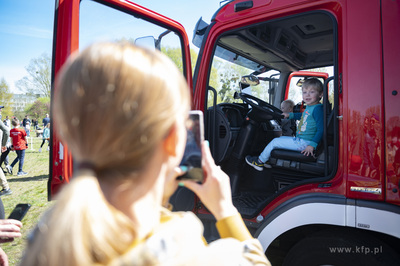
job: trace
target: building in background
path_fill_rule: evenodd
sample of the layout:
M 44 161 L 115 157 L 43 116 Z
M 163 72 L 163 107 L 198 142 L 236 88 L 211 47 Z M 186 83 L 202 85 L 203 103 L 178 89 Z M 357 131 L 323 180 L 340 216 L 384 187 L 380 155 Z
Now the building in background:
M 43 97 L 43 95 L 39 94 L 12 94 L 12 97 L 10 103 L 9 101 L 9 105 L 13 111 L 14 112 L 23 112 L 26 106 L 30 104 L 31 104 L 37 100 L 37 98 Z

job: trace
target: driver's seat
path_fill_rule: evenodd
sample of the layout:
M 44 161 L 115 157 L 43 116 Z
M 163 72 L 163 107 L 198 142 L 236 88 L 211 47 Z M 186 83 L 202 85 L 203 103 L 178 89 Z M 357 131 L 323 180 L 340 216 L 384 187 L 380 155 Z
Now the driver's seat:
M 334 141 L 334 117 L 335 111 L 332 107 L 332 104 L 327 99 L 326 90 L 328 82 L 334 78 L 332 76 L 325 81 L 324 88 L 324 102 L 325 116 L 324 118 L 326 122 L 325 130 L 324 134 L 325 136 L 318 145 L 315 152 L 315 156 L 304 156 L 301 152 L 281 149 L 276 149 L 272 150 L 269 160 L 269 164 L 274 168 L 279 168 L 291 171 L 295 171 L 298 173 L 304 173 L 313 174 L 319 176 L 324 176 L 331 172 L 333 168 L 334 149 L 333 145 Z
M 304 156 L 301 152 L 281 149 L 276 149 L 272 150 L 269 162 L 270 165 L 275 168 L 281 168 L 298 172 L 305 173 L 313 174 L 322 176 L 325 175 L 325 151 L 323 147 L 322 140 L 316 150 L 315 157 L 311 156 Z M 333 158 L 333 146 L 328 144 L 328 156 L 327 156 L 329 162 Z M 328 163 L 328 172 L 332 171 L 332 161 Z

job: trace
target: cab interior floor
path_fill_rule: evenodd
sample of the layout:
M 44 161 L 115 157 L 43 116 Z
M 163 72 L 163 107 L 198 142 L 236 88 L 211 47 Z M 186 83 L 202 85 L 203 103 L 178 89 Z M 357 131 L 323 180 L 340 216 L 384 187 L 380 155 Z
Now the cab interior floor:
M 232 199 L 235 206 L 244 218 L 252 218 L 256 216 L 263 208 L 265 204 L 275 193 L 276 189 L 274 183 L 272 179 L 272 173 L 271 169 L 263 169 L 263 171 L 258 171 L 249 166 L 242 170 L 248 174 L 242 175 L 243 179 L 240 180 L 238 188 L 236 189 Z
M 270 196 L 274 194 L 275 193 L 267 193 L 245 192 L 241 192 L 234 196 L 233 197 L 233 203 L 235 207 L 236 207 L 243 218 L 252 218 L 256 216 L 261 210 L 264 206 L 263 203 L 267 201 Z

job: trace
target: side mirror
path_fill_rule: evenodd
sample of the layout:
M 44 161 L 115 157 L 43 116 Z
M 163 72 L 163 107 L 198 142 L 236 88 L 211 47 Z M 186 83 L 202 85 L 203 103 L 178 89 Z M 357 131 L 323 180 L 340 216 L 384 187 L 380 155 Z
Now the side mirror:
M 200 48 L 202 43 L 205 32 L 207 29 L 209 25 L 204 21 L 203 22 L 202 17 L 200 17 L 200 18 L 196 24 L 193 33 L 193 37 L 192 42 L 196 47 Z
M 134 43 L 135 43 L 135 45 L 149 49 L 153 51 L 156 49 L 156 41 L 154 37 L 152 36 L 144 36 L 146 37 L 141 37 L 136 39 Z
M 305 78 L 303 79 L 299 79 L 296 84 L 296 86 L 297 86 L 301 88 L 305 80 Z
M 156 39 L 152 36 L 150 36 L 140 37 L 135 40 L 135 45 L 142 47 L 147 48 L 151 50 L 161 50 L 161 42 L 163 37 L 167 35 L 171 32 L 171 30 L 167 30 L 163 32 L 158 36 L 158 39 Z
M 253 75 L 245 75 L 247 76 L 242 76 L 241 79 L 240 83 L 244 85 L 253 86 L 255 86 L 259 84 L 260 82 L 257 76 Z

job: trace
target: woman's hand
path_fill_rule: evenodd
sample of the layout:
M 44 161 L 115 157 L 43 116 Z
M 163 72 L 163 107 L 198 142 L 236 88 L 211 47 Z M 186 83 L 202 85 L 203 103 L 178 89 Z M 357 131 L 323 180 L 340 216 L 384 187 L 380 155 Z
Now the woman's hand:
M 203 159 L 202 161 L 205 178 L 203 185 L 189 180 L 181 181 L 185 186 L 194 192 L 211 212 L 217 220 L 219 220 L 237 214 L 237 210 L 234 206 L 232 202 L 230 183 L 229 177 L 217 166 L 215 164 L 206 141 L 202 145 L 202 155 Z
M 178 186 L 178 180 L 176 180 L 177 177 L 184 174 L 184 171 L 179 168 L 180 167 L 175 167 L 172 171 L 167 177 L 165 181 L 164 187 L 164 191 L 163 198 L 162 206 L 167 207 L 169 202 L 169 199 L 173 194 L 176 190 Z
M 314 155 L 314 147 L 309 145 L 301 152 L 301 153 L 306 156 L 312 155 L 313 157 Z
M 2 219 L 4 220 L 0 220 L 0 243 L 10 242 L 14 240 L 14 238 L 19 237 L 21 237 L 21 232 L 20 232 L 22 225 L 20 221 L 12 219 Z
M 6 266 L 10 265 L 8 263 L 8 257 L 6 253 L 0 248 L 0 266 Z

